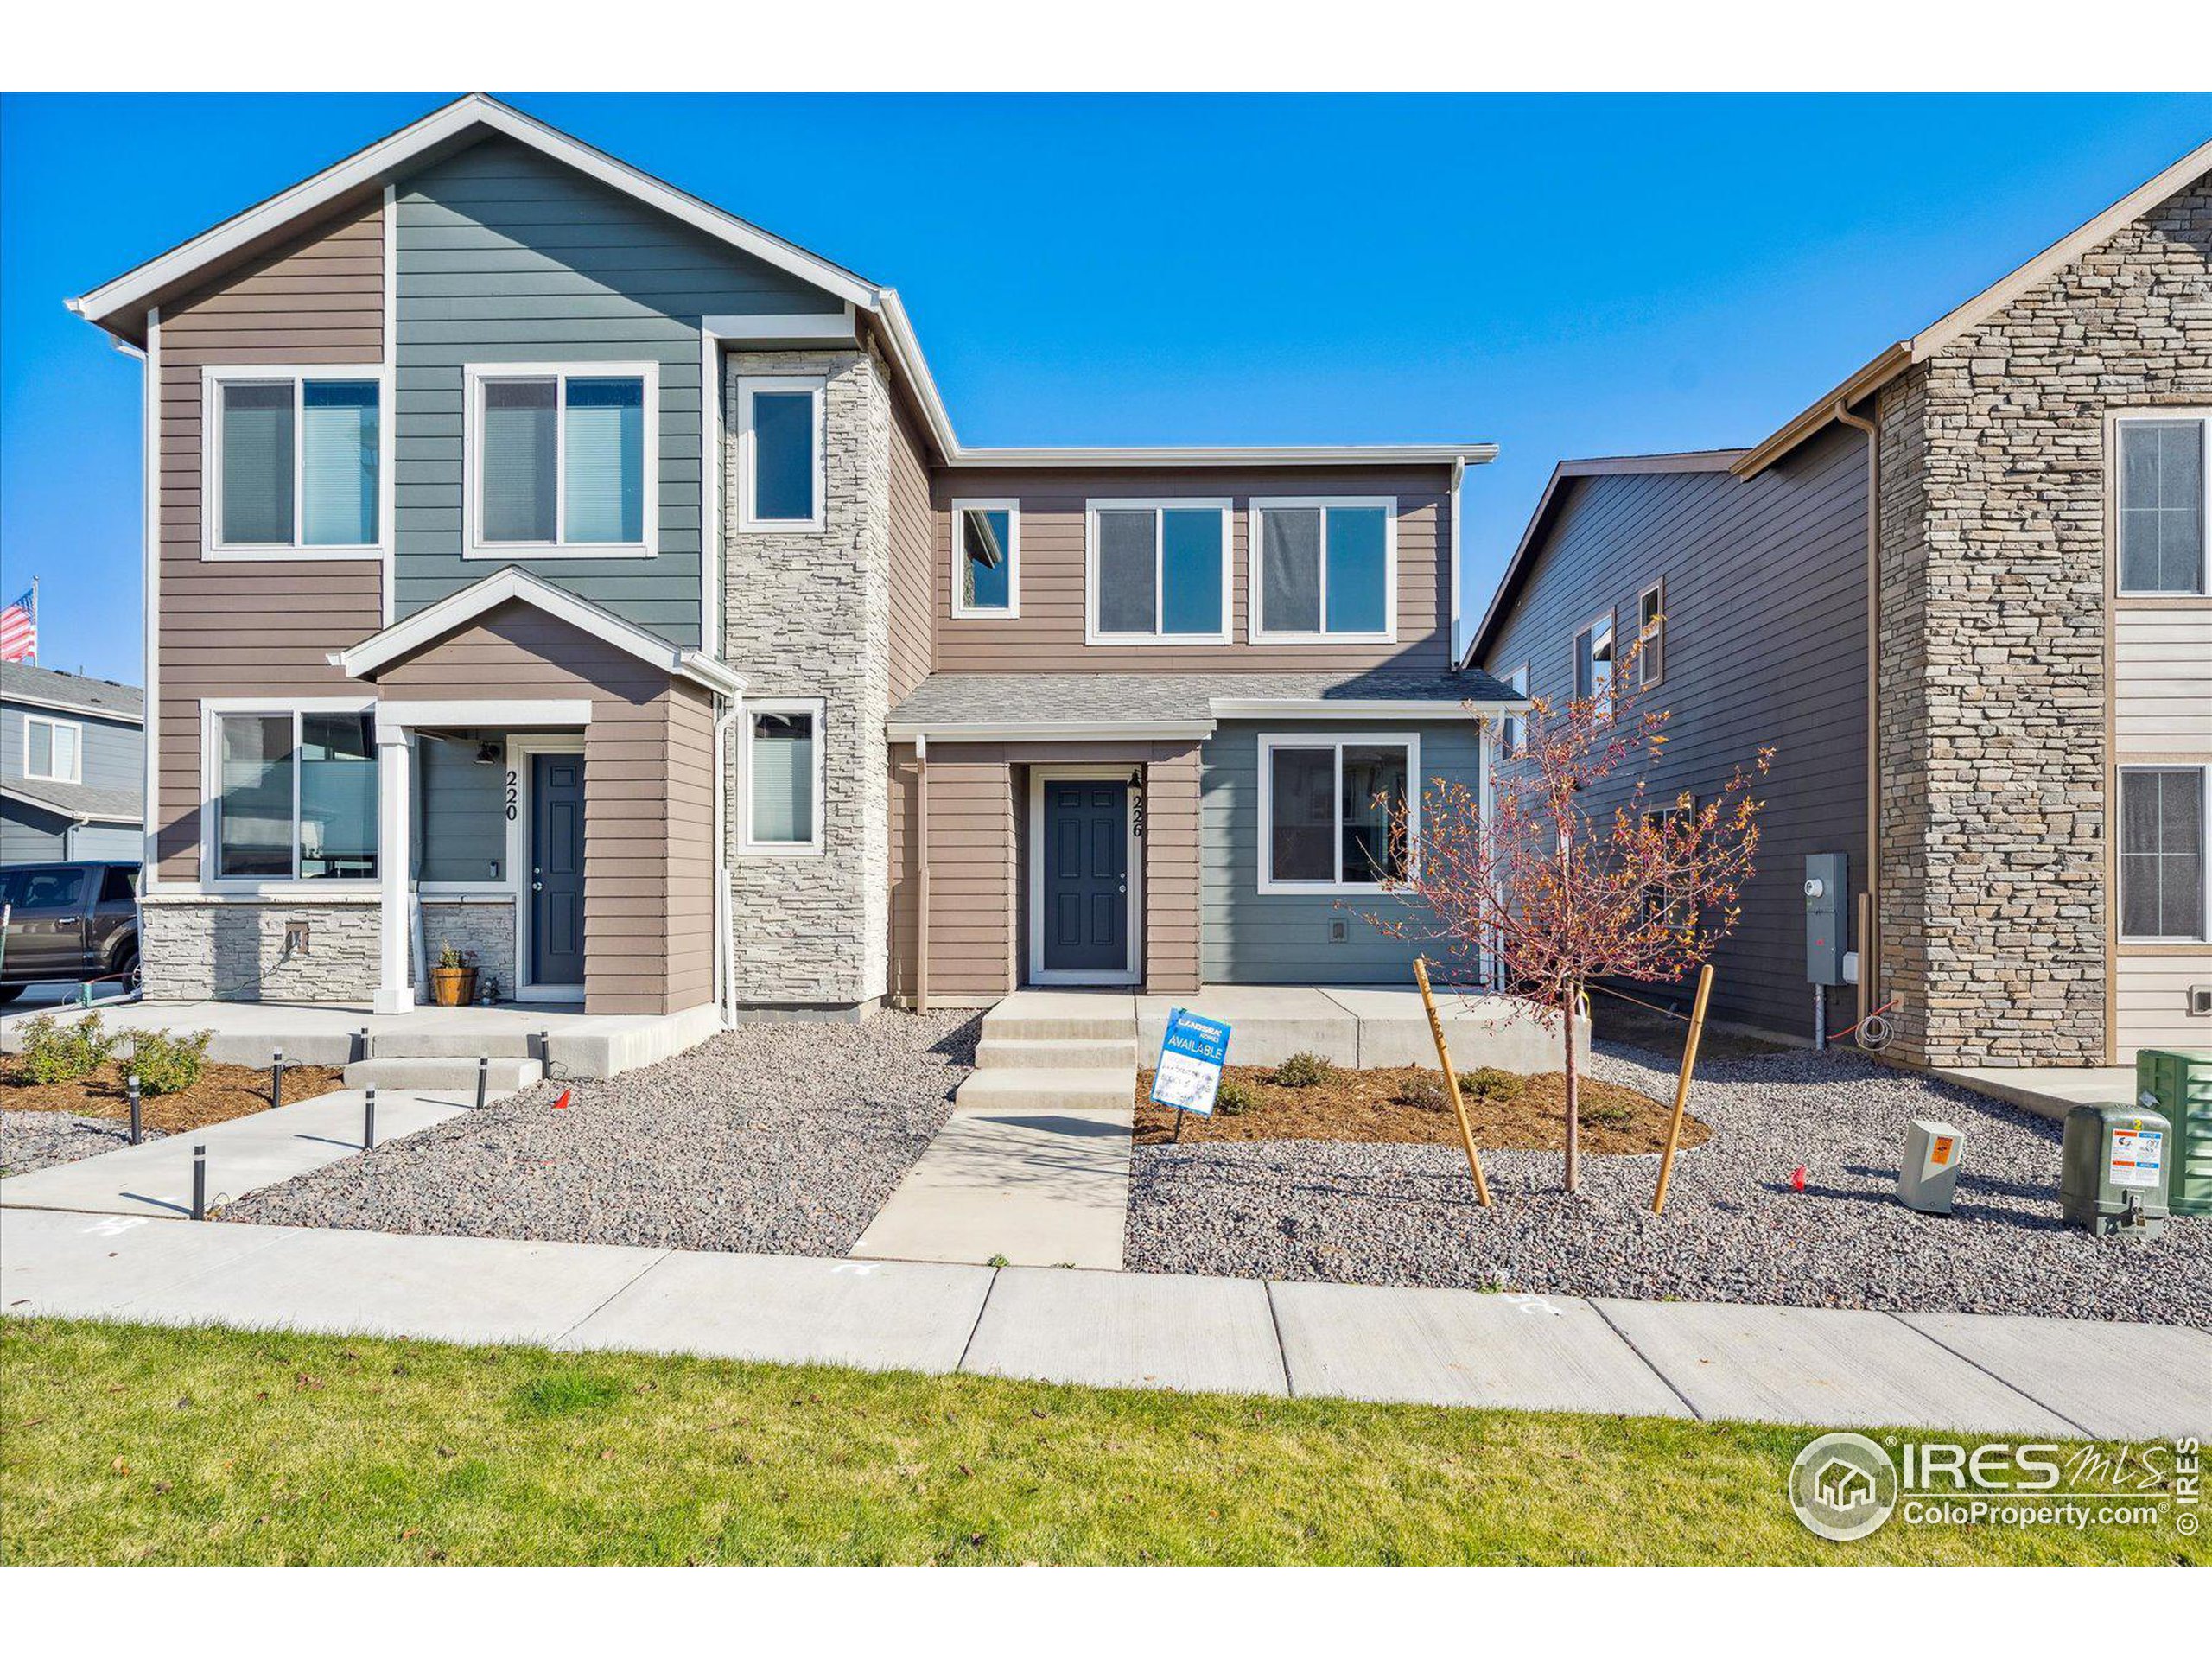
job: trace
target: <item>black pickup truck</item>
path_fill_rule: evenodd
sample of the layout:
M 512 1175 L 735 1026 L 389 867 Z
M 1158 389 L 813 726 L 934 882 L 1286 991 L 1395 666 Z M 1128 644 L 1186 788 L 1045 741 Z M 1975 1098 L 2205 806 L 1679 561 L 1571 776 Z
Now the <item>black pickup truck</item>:
M 7 917 L 0 953 L 0 1006 L 15 1000 L 32 983 L 108 979 L 117 989 L 128 988 L 137 978 L 139 952 L 136 884 L 140 866 L 136 863 L 76 861 L 0 866 L 0 913 Z

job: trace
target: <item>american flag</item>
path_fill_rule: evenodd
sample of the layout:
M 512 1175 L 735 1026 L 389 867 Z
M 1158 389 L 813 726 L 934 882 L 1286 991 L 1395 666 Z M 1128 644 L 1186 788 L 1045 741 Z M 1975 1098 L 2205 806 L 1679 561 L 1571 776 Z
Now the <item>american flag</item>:
M 35 661 L 37 649 L 36 594 L 35 587 L 0 611 L 0 662 L 17 663 Z

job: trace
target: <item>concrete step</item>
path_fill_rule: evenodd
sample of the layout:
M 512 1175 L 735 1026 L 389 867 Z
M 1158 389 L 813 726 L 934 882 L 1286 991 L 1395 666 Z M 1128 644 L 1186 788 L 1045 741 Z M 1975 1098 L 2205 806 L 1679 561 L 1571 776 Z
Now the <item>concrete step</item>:
M 988 1033 L 978 1046 L 976 1061 L 976 1069 L 1091 1070 L 1135 1066 L 1138 1052 L 1134 1037 L 1110 1039 L 1052 1039 L 1003 1038 Z
M 448 1031 L 414 1030 L 378 1033 L 372 1028 L 368 1041 L 369 1059 L 474 1059 L 482 1056 L 499 1059 L 543 1059 L 539 1033 L 527 1028 L 464 1028 Z
M 1135 1069 L 1131 1066 L 1080 1069 L 980 1070 L 970 1074 L 955 1094 L 956 1111 L 1117 1111 L 1134 1115 Z
M 352 1062 L 345 1069 L 345 1083 L 349 1089 L 376 1088 L 411 1090 L 465 1091 L 472 1096 L 477 1083 L 478 1065 L 475 1058 L 394 1057 Z M 503 1057 L 491 1058 L 487 1074 L 487 1089 L 493 1096 L 506 1095 L 531 1086 L 542 1079 L 544 1069 L 537 1059 Z
M 1124 1013 L 1071 1011 L 1032 1012 L 1018 1009 L 1007 1013 L 1003 1004 L 984 1014 L 981 1035 L 985 1041 L 1078 1041 L 1135 1040 L 1137 1020 L 1133 1008 Z

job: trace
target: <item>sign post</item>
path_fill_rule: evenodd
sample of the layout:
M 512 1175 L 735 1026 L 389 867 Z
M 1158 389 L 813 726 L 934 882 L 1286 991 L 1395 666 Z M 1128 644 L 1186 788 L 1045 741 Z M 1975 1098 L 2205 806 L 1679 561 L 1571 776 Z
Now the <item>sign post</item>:
M 1210 1118 L 1213 1112 L 1230 1034 L 1230 1026 L 1179 1007 L 1171 1010 L 1155 1071 L 1151 1098 L 1154 1103 L 1168 1105 L 1178 1112 L 1176 1135 L 1179 1139 L 1185 1114 Z

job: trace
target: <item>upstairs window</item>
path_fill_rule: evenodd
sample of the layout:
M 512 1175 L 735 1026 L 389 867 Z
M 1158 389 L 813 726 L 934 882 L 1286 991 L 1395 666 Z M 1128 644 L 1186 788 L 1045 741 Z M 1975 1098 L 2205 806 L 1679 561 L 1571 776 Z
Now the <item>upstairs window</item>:
M 1614 636 L 1612 618 L 1609 615 L 1596 620 L 1574 637 L 1574 697 L 1593 702 L 1599 719 L 1610 716 L 1612 700 L 1614 656 Z
M 377 874 L 377 769 L 372 715 L 365 711 L 292 711 L 221 713 L 211 717 L 213 830 L 211 840 L 216 879 L 300 880 L 373 880 Z
M 1386 642 L 1395 639 L 1395 501 L 1385 499 L 1286 499 L 1251 503 L 1254 597 L 1249 637 L 1255 642 L 1336 639 Z
M 573 367 L 470 367 L 472 556 L 639 556 L 652 552 L 656 486 L 648 458 L 655 450 L 657 371 L 652 365 L 580 365 Z
M 1263 893 L 1374 893 L 1383 881 L 1402 880 L 1408 873 L 1409 836 L 1399 833 L 1398 814 L 1406 812 L 1408 830 L 1415 830 L 1418 805 L 1410 791 L 1419 767 L 1419 738 L 1409 734 L 1363 734 L 1346 738 L 1264 736 L 1259 740 L 1261 868 L 1258 890 Z
M 738 382 L 740 530 L 821 530 L 823 526 L 823 408 L 827 382 L 818 377 L 749 377 Z
M 1019 615 L 1019 505 L 1014 500 L 960 500 L 951 504 L 955 542 L 952 613 L 956 618 L 1012 618 Z
M 381 381 L 356 372 L 282 370 L 210 370 L 208 373 L 208 552 L 214 556 L 281 557 L 308 551 L 366 551 L 379 547 L 383 416 Z
M 2212 514 L 2212 493 L 2208 493 L 2207 446 L 2212 421 L 2203 417 L 2158 418 L 2131 416 L 2119 422 L 2118 519 L 2120 589 L 2126 594 L 2199 595 L 2207 593 L 2207 521 Z
M 2207 913 L 2207 791 L 2212 767 L 2129 767 L 2120 771 L 2121 935 L 2125 939 L 2198 941 L 2212 936 L 2212 919 Z
M 24 775 L 25 779 L 75 784 L 82 782 L 82 727 L 77 723 L 33 715 L 24 715 Z
M 1638 641 L 1641 648 L 1637 659 L 1637 686 L 1647 689 L 1662 683 L 1665 671 L 1666 629 L 1664 579 L 1643 591 L 1638 602 Z
M 1229 606 L 1228 505 L 1226 501 L 1090 501 L 1088 511 L 1088 644 L 1172 645 L 1227 644 Z

